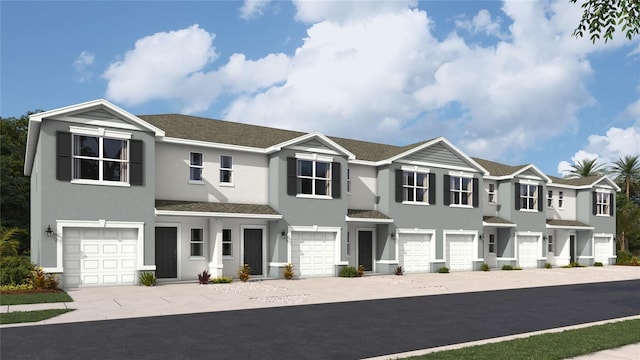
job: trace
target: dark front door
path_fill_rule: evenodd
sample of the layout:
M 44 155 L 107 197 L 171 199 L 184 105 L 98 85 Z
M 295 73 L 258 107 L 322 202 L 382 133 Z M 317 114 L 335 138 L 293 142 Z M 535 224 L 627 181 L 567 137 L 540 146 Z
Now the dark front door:
M 569 239 L 570 245 L 570 262 L 576 262 L 575 245 L 575 235 L 570 235 Z
M 363 266 L 365 271 L 373 271 L 373 231 L 358 231 L 358 259 L 359 265 Z
M 263 259 L 262 236 L 262 229 L 244 229 L 244 264 L 248 264 L 251 269 L 250 275 L 263 275 Z
M 177 278 L 177 228 L 173 227 L 155 227 L 155 253 L 156 275 L 157 278 Z

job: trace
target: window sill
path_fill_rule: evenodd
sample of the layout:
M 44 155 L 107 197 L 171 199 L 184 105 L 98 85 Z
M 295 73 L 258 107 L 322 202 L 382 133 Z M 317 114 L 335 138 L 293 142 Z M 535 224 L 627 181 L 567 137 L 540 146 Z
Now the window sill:
M 607 214 L 597 214 L 594 216 L 599 217 L 611 217 L 611 215 Z
M 189 180 L 189 182 L 187 183 L 191 184 L 200 185 L 204 185 L 204 181 L 200 180 Z
M 219 183 L 219 186 L 222 187 L 230 187 L 232 188 L 236 186 L 232 183 Z
M 79 179 L 70 180 L 72 184 L 91 185 L 107 186 L 120 187 L 130 187 L 130 184 L 125 182 L 115 182 L 107 181 L 93 180 Z
M 427 202 L 419 202 L 407 201 L 403 201 L 402 204 L 405 205 L 413 205 L 424 206 L 428 206 L 431 205 Z
M 452 208 L 468 208 L 470 209 L 474 207 L 471 205 L 466 205 L 454 204 L 450 204 L 449 207 Z
M 232 260 L 235 258 L 231 255 L 223 255 L 223 260 Z
M 538 210 L 530 209 L 521 209 L 518 211 L 524 212 L 535 213 L 539 212 Z
M 317 195 L 305 194 L 297 194 L 296 197 L 299 198 L 316 199 L 325 200 L 329 200 L 334 199 L 330 196 Z
M 203 256 L 190 256 L 189 259 L 190 261 L 205 260 L 205 257 Z

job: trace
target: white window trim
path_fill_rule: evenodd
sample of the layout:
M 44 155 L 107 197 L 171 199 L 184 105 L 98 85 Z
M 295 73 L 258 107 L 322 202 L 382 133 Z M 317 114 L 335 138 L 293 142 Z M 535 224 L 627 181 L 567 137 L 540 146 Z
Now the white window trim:
M 558 209 L 563 210 L 564 208 L 565 202 L 564 193 L 563 191 L 559 191 L 558 194 Z
M 234 255 L 233 246 L 233 229 L 229 228 L 222 228 L 222 230 L 221 235 L 222 233 L 221 242 L 221 248 L 220 250 L 222 254 L 223 259 L 232 259 L 234 258 L 233 253 Z M 224 244 L 226 243 L 230 244 L 231 254 L 229 255 L 225 255 L 224 252 Z M 230 240 L 227 242 L 224 241 L 224 230 L 229 230 L 230 232 Z
M 301 154 L 296 154 L 296 162 L 301 161 L 299 160 L 312 162 L 312 176 L 303 176 L 299 175 L 300 167 L 296 163 L 296 181 L 299 181 L 301 178 L 306 179 L 312 179 L 312 194 L 307 194 L 297 193 L 295 197 L 301 198 L 320 199 L 324 199 L 328 200 L 333 199 L 333 187 L 332 185 L 334 173 L 333 172 L 333 162 L 325 159 L 334 159 L 332 158 L 323 156 L 319 156 L 316 154 L 311 154 L 319 159 L 313 159 L 297 158 Z M 329 193 L 332 195 L 320 195 L 316 194 L 316 180 L 321 180 L 328 181 L 329 185 Z M 329 168 L 329 178 L 318 178 L 316 175 L 316 164 L 319 162 L 328 164 Z
M 131 134 L 127 133 L 103 129 L 105 128 L 85 128 L 70 126 L 70 130 L 72 134 L 72 149 L 71 156 L 72 164 L 71 169 L 72 175 L 71 184 L 93 185 L 122 187 L 130 187 L 130 144 Z M 98 157 L 92 157 L 77 155 L 75 153 L 75 136 L 87 136 L 98 137 L 98 141 L 99 153 Z M 99 162 L 99 180 L 89 179 L 75 179 L 75 159 L 85 159 Z M 126 140 L 126 160 L 105 158 L 104 155 L 104 139 Z M 126 181 L 116 181 L 104 180 L 103 165 L 105 161 L 110 162 L 118 162 L 126 164 Z
M 188 165 L 189 163 L 189 179 L 188 183 L 191 184 L 204 184 L 204 153 L 195 151 L 190 151 L 189 154 Z M 191 179 L 191 169 L 193 168 L 197 168 L 201 169 L 201 180 L 197 180 Z M 192 162 L 192 154 L 199 154 L 201 155 L 202 165 L 193 165 Z
M 308 160 L 333 163 L 334 159 L 334 158 L 330 156 L 327 156 L 314 153 L 311 154 L 307 153 L 296 153 L 295 156 L 296 159 L 304 160 Z
M 79 135 L 96 136 L 104 137 L 116 139 L 124 139 L 129 140 L 132 138 L 132 134 L 128 132 L 117 131 L 103 128 L 89 128 L 83 127 L 69 126 L 70 132 L 75 135 Z
M 488 186 L 486 190 L 487 194 L 487 203 L 491 205 L 495 205 L 498 203 L 497 199 L 497 195 L 496 188 L 495 184 L 490 184 L 486 185 Z M 493 185 L 493 192 L 491 189 L 491 185 Z M 490 200 L 492 195 L 493 199 L 493 201 Z
M 606 191 L 602 191 L 598 188 L 596 191 L 596 206 L 597 212 L 595 216 L 600 217 L 611 217 L 610 212 L 610 206 L 611 208 L 610 199 L 610 193 Z M 606 206 L 607 210 L 605 213 L 601 212 L 603 206 Z M 600 196 L 603 195 L 605 200 L 604 202 L 600 202 Z
M 553 235 L 548 234 L 547 237 L 547 254 L 555 254 L 555 240 Z
M 487 250 L 489 254 L 497 254 L 497 236 L 496 238 L 495 234 L 488 234 L 487 245 Z M 492 252 L 491 249 L 490 251 L 492 242 L 491 241 L 492 237 L 493 239 L 494 250 Z
M 229 155 L 220 155 L 220 160 L 219 167 L 220 167 L 219 171 L 219 175 L 221 175 L 223 170 L 224 171 L 229 171 L 231 180 L 232 181 L 228 182 L 219 181 L 219 185 L 221 186 L 230 187 L 234 187 L 233 178 L 234 180 L 233 173 L 233 156 Z M 224 168 L 222 165 L 222 159 L 223 157 L 227 157 L 231 159 L 231 168 Z
M 347 167 L 347 194 L 351 194 L 351 168 Z
M 427 168 L 420 168 L 416 166 L 402 166 L 403 176 L 403 182 L 402 186 L 403 190 L 403 197 L 404 199 L 405 193 L 405 189 L 412 189 L 414 193 L 414 201 L 407 200 L 403 200 L 401 204 L 408 205 L 413 205 L 426 206 L 430 205 L 431 200 L 429 197 L 429 193 L 431 185 L 429 180 L 430 170 Z M 415 200 L 416 198 L 416 191 L 418 188 L 423 189 L 427 195 L 428 202 Z M 404 173 L 409 173 L 413 174 L 414 186 L 405 185 L 404 182 Z M 417 174 L 422 174 L 426 175 L 427 187 L 419 186 L 417 184 Z
M 538 193 L 539 189 L 537 185 L 521 182 L 517 185 L 520 186 L 520 199 L 519 197 L 520 205 L 520 211 L 525 212 L 538 212 L 538 205 L 539 207 L 538 201 L 539 195 Z M 522 199 L 533 199 L 533 209 L 526 208 L 522 206 Z M 523 185 L 529 188 L 533 186 L 535 189 L 534 194 L 531 196 L 528 195 L 528 192 L 524 193 L 522 191 L 522 187 Z M 528 207 L 528 200 L 527 205 Z
M 473 181 L 473 174 L 467 174 L 460 172 L 457 173 L 453 172 L 449 172 L 451 178 L 456 178 L 463 179 L 465 178 L 470 180 L 469 185 L 470 183 L 470 191 L 466 191 L 462 190 L 462 183 L 460 190 L 456 190 L 450 187 L 449 192 L 449 197 L 454 191 L 461 194 L 469 194 L 472 201 L 468 204 L 457 204 L 450 201 L 449 207 L 466 208 L 473 208 L 473 195 L 475 191 Z M 464 174 L 466 175 L 459 175 Z M 462 197 L 459 198 L 462 199 Z
M 547 190 L 547 194 L 546 198 L 547 202 L 547 207 L 548 209 L 552 209 L 554 208 L 553 201 L 554 196 L 553 195 L 553 190 Z
M 205 250 L 205 229 L 203 228 L 190 228 L 190 232 L 189 233 L 190 237 L 189 242 L 189 260 L 201 260 L 205 258 L 206 251 Z M 200 243 L 202 246 L 202 254 L 200 255 L 193 255 L 191 252 L 191 245 L 195 243 Z M 202 237 L 200 241 L 194 241 L 193 238 L 193 230 L 200 230 L 201 232 Z

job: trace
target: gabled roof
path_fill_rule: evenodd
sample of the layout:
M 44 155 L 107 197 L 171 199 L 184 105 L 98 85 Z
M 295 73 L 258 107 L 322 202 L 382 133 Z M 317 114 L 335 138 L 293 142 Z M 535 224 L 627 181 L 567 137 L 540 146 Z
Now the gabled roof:
M 541 178 L 547 182 L 551 182 L 550 178 L 534 165 L 533 164 L 529 164 L 513 166 L 503 164 L 491 161 L 478 158 L 472 158 L 476 161 L 488 170 L 489 170 L 489 176 L 498 178 L 499 179 L 511 179 L 521 175 L 530 170 L 538 174 L 540 178 Z
M 203 216 L 211 216 L 226 217 L 237 217 L 271 219 L 281 219 L 283 216 L 268 205 L 230 203 L 205 202 L 166 200 L 156 200 L 155 203 L 156 214 L 163 215 Z
M 160 137 L 166 135 L 161 129 L 143 121 L 121 108 L 103 99 L 99 99 L 30 115 L 29 120 L 27 141 L 25 157 L 24 174 L 29 176 L 31 173 L 42 122 L 49 119 L 53 120 L 70 121 L 74 121 L 74 115 L 96 111 L 101 111 L 122 121 L 128 125 L 130 129 L 141 129 L 152 132 L 156 136 Z M 109 122 L 109 120 L 93 120 L 94 123 L 102 125 Z
M 604 175 L 593 175 L 595 176 L 584 177 L 566 178 L 562 178 L 553 176 L 549 176 L 552 182 L 552 185 L 561 185 L 572 188 L 581 189 L 591 188 L 602 182 L 606 182 L 613 188 L 617 191 L 621 191 L 620 187 L 612 180 L 608 176 Z

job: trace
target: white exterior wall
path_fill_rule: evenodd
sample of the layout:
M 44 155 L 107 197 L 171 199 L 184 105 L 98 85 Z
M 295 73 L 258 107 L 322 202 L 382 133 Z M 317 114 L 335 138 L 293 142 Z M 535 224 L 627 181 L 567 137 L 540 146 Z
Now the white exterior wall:
M 548 184 L 547 189 L 553 191 L 553 207 L 551 208 L 547 207 L 547 219 L 562 220 L 576 220 L 577 216 L 576 203 L 576 191 L 572 189 L 562 188 L 550 186 Z M 558 207 L 559 191 L 563 191 L 563 208 Z M 544 199 L 546 206 L 547 197 L 546 193 Z
M 376 208 L 377 184 L 377 169 L 372 166 L 349 164 L 351 183 L 351 191 L 348 195 L 348 208 L 353 209 L 359 209 L 370 210 Z
M 266 155 L 223 150 L 184 145 L 163 143 L 159 142 L 156 146 L 156 199 L 239 203 L 256 204 L 268 204 L 268 159 Z M 189 178 L 190 152 L 199 152 L 203 154 L 203 184 L 190 183 Z M 233 186 L 219 183 L 220 171 L 220 155 L 233 156 L 233 169 L 232 180 Z

